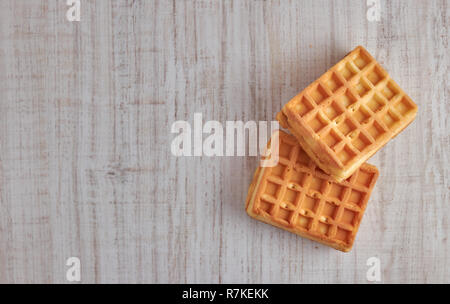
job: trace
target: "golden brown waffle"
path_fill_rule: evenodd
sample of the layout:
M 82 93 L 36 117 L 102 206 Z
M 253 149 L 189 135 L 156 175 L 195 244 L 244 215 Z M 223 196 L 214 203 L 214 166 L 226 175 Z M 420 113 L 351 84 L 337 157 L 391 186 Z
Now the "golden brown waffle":
M 277 131 L 279 143 L 279 161 L 277 166 L 271 168 L 267 167 L 259 167 L 256 171 L 248 192 L 246 203 L 246 210 L 249 215 L 254 218 L 305 237 L 325 244 L 342 251 L 349 251 L 352 246 L 369 198 L 379 174 L 377 168 L 371 165 L 364 163 L 353 175 L 343 182 L 338 182 L 318 168 L 302 149 L 294 137 L 282 131 Z
M 277 118 L 282 126 L 289 129 L 296 137 L 303 148 L 319 167 L 339 181 L 344 180 L 357 170 L 359 166 L 414 120 L 417 112 L 417 106 L 394 81 L 390 78 L 388 74 L 364 48 L 359 46 L 323 75 L 285 105 L 282 110 L 277 114 Z

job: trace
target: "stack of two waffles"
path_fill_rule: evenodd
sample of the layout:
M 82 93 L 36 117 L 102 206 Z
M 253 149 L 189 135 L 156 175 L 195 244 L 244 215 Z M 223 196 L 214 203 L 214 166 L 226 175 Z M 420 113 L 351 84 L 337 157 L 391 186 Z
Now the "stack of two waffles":
M 268 145 L 268 155 L 278 153 L 278 162 L 274 167 L 258 167 L 248 192 L 246 203 L 246 211 L 251 217 L 343 251 L 350 251 L 369 198 L 379 174 L 376 167 L 364 162 L 413 121 L 417 112 L 417 106 L 389 76 L 389 75 L 363 47 L 359 46 L 286 104 L 276 116 L 282 127 L 287 128 L 294 136 L 280 130 L 274 133 Z

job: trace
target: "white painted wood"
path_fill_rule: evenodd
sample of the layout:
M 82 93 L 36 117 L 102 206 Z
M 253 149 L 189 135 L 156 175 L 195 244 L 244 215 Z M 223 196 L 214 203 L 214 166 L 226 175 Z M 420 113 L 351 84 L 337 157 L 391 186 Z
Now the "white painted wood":
M 208 1 L 204 0 L 168 1 L 81 1 L 81 22 L 67 22 L 65 1 L 3 0 L 0 6 L 0 283 L 65 283 L 66 259 L 72 256 L 81 257 L 83 283 L 145 282 L 150 283 L 365 283 L 368 257 L 380 257 L 383 282 L 450 283 L 449 225 L 449 116 L 448 1 L 381 1 L 381 21 L 368 23 L 366 1 Z M 281 106 L 358 44 L 364 45 L 388 70 L 393 77 L 419 105 L 419 114 L 415 122 L 371 159 L 381 173 L 352 252 L 344 254 L 251 219 L 244 213 L 244 202 L 257 157 L 173 157 L 170 152 L 170 127 L 175 120 L 193 120 L 193 112 L 202 112 L 204 120 L 272 120 Z

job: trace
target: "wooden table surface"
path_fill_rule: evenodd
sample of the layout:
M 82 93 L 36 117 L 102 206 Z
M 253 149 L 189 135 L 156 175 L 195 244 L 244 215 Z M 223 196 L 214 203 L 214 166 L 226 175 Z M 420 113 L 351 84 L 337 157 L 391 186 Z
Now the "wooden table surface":
M 449 1 L 380 1 L 380 21 L 369 21 L 366 14 L 373 6 L 365 1 L 284 1 L 192 1 L 81 1 L 81 22 L 68 22 L 66 1 L 2 0 L 0 8 L 0 283 L 66 283 L 67 259 L 75 256 L 81 260 L 81 283 L 312 283 L 366 283 L 367 261 L 372 256 L 380 260 L 381 282 L 450 283 L 449 194 L 449 39 Z M 215 120 L 272 121 L 281 106 L 359 44 L 366 47 L 419 106 L 419 113 L 412 125 L 369 160 L 380 169 L 380 176 L 364 217 L 353 250 L 349 253 L 342 253 L 249 218 L 244 211 L 244 201 L 258 157 L 174 157 L 169 148 L 175 135 L 169 131 L 176 120 L 193 121 L 193 113 L 202 113 L 203 121 Z

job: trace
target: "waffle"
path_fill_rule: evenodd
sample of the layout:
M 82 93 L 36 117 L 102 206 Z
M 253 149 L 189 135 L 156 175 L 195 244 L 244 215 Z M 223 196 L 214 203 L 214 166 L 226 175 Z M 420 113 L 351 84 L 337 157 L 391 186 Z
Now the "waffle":
M 338 63 L 291 100 L 283 108 L 277 115 L 277 119 L 283 128 L 288 128 L 295 136 L 303 148 L 322 170 L 333 176 L 338 181 L 344 180 L 357 170 L 363 163 L 414 120 L 417 112 L 417 106 L 391 78 L 388 74 L 363 47 L 359 46 Z
M 295 137 L 279 130 L 277 138 L 273 136 L 271 140 L 278 139 L 279 147 L 279 161 L 276 167 L 259 167 L 256 171 L 249 189 L 246 202 L 246 211 L 253 218 L 319 242 L 342 251 L 350 251 L 369 198 L 379 174 L 377 168 L 364 162 L 353 175 L 343 182 L 337 182 L 330 176 L 317 167 L 314 163 L 302 149 Z M 268 147 L 270 153 L 270 141 Z

